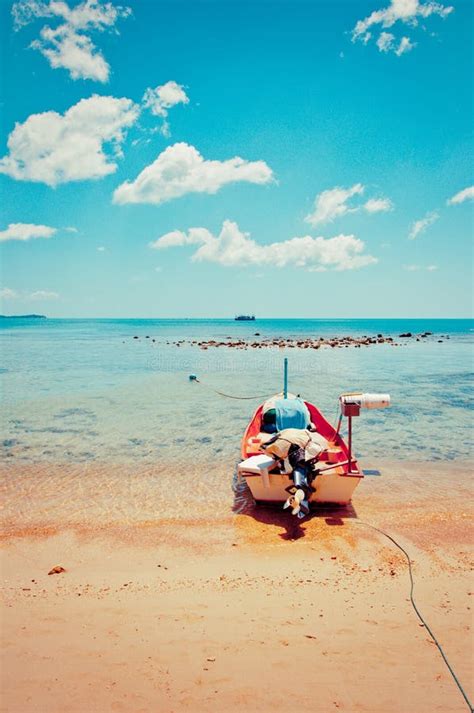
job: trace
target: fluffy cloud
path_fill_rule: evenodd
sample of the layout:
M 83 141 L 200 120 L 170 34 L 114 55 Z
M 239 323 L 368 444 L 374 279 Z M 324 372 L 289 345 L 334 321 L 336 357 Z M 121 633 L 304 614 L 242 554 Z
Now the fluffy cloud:
M 158 86 L 154 89 L 148 88 L 145 92 L 143 99 L 143 105 L 150 110 L 153 115 L 158 116 L 165 119 L 161 131 L 166 136 L 170 135 L 168 122 L 166 120 L 169 110 L 178 104 L 189 104 L 189 99 L 183 86 L 178 84 L 174 81 L 168 81 L 165 85 Z
M 401 38 L 400 42 L 397 42 L 395 37 L 392 33 L 382 32 L 375 43 L 381 52 L 385 52 L 393 51 L 398 56 L 400 56 L 406 52 L 410 51 L 416 45 L 411 42 L 409 38 L 405 36 Z
M 474 198 L 474 186 L 470 186 L 462 190 L 449 199 L 447 202 L 448 205 L 452 205 L 459 204 L 467 200 Z
M 53 186 L 65 182 L 99 178 L 114 172 L 118 166 L 114 160 L 122 154 L 120 148 L 125 136 L 125 130 L 137 120 L 139 108 L 129 99 L 93 95 L 88 99 L 82 99 L 62 115 L 53 111 L 30 115 L 23 124 L 17 123 L 8 138 L 9 154 L 0 160 L 0 172 L 8 175 L 17 180 L 41 182 Z
M 376 199 L 369 199 L 362 207 L 367 213 L 385 212 L 393 210 L 393 205 L 389 198 L 378 198 Z
M 395 49 L 395 53 L 398 57 L 416 47 L 416 43 L 412 43 L 410 39 L 404 36 L 400 41 L 397 48 Z
M 418 0 L 392 0 L 386 8 L 374 11 L 368 17 L 358 21 L 352 32 L 352 41 L 362 41 L 366 45 L 374 36 L 374 31 L 380 27 L 385 30 L 394 27 L 398 22 L 415 28 L 421 20 L 425 20 L 431 16 L 436 15 L 444 19 L 453 11 L 453 7 L 444 5 L 434 1 L 423 3 Z M 404 36 L 398 41 L 393 33 L 381 31 L 375 42 L 380 52 L 394 52 L 398 57 L 410 50 L 416 45 L 408 37 Z
M 427 213 L 424 218 L 413 222 L 410 229 L 409 235 L 409 239 L 413 240 L 435 222 L 438 220 L 439 216 L 438 212 L 432 211 L 434 212 Z
M 115 28 L 117 21 L 131 14 L 131 9 L 98 0 L 85 0 L 71 9 L 64 0 L 20 0 L 11 7 L 16 30 L 39 18 L 51 18 L 60 22 L 55 28 L 45 25 L 41 28 L 39 38 L 32 43 L 31 47 L 40 51 L 48 60 L 52 68 L 66 68 L 73 79 L 90 79 L 106 83 L 109 78 L 110 68 L 102 54 L 93 43 L 89 36 L 92 31 L 101 32 Z
M 199 246 L 192 256 L 192 261 L 205 261 L 217 263 L 224 266 L 249 266 L 264 265 L 278 267 L 292 266 L 306 269 L 310 271 L 349 270 L 360 268 L 377 262 L 376 258 L 364 252 L 365 246 L 363 242 L 352 235 L 340 235 L 327 239 L 320 237 L 314 238 L 310 236 L 296 237 L 288 240 L 267 245 L 260 245 L 250 238 L 249 234 L 241 231 L 235 222 L 227 220 L 223 224 L 220 234 L 216 237 L 206 228 L 191 228 L 188 232 L 174 231 L 164 235 L 149 245 L 156 250 L 182 245 L 195 245 Z
M 393 48 L 393 42 L 395 38 L 393 34 L 385 32 L 382 32 L 376 42 L 378 47 L 381 52 L 387 52 Z
M 248 182 L 258 184 L 270 183 L 273 179 L 273 172 L 264 161 L 250 162 L 238 157 L 224 161 L 212 160 L 205 160 L 196 148 L 185 143 L 176 143 L 163 151 L 154 162 L 145 168 L 133 182 L 126 181 L 115 190 L 112 201 L 117 204 L 136 203 L 160 204 L 189 193 L 206 193 L 213 194 L 226 184 L 236 182 Z
M 390 200 L 386 198 L 369 199 L 366 203 L 355 206 L 348 205 L 348 201 L 355 196 L 360 195 L 364 192 L 365 188 L 360 182 L 349 188 L 337 187 L 322 192 L 316 196 L 314 206 L 313 212 L 306 216 L 305 221 L 313 225 L 317 225 L 331 222 L 337 218 L 346 214 L 364 210 L 370 213 L 392 210 L 393 206 Z
M 0 231 L 0 242 L 4 242 L 13 240 L 26 241 L 38 238 L 51 238 L 57 231 L 57 229 L 49 226 L 32 224 L 18 223 L 11 223 L 6 230 Z

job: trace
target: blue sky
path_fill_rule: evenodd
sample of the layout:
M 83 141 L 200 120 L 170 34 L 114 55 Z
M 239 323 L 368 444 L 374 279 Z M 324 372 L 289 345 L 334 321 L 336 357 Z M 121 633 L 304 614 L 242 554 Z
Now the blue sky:
M 317 0 L 185 0 L 112 3 L 28 0 L 0 3 L 2 83 L 0 167 L 1 213 L 0 225 L 2 313 L 37 312 L 64 317 L 224 317 L 248 311 L 263 317 L 467 317 L 472 311 L 472 42 L 473 6 L 469 1 L 363 0 L 321 2 Z

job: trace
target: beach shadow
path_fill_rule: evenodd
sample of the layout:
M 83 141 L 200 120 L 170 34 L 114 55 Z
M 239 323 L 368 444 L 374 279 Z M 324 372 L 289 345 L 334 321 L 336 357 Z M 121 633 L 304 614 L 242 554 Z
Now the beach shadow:
M 278 533 L 278 537 L 286 541 L 295 541 L 305 537 L 308 526 L 312 520 L 324 520 L 327 525 L 333 527 L 344 527 L 344 520 L 357 518 L 357 513 L 352 503 L 345 505 L 311 503 L 311 512 L 301 520 L 291 515 L 289 510 L 282 510 L 282 503 L 256 503 L 245 481 L 239 483 L 236 476 L 233 481 L 234 501 L 232 509 L 235 514 L 246 516 L 261 524 L 279 527 L 283 531 Z

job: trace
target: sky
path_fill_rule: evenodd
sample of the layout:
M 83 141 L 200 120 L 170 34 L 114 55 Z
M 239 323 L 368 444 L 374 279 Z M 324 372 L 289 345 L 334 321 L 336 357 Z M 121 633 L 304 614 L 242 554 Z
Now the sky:
M 0 188 L 1 314 L 41 313 L 53 317 L 230 317 L 238 313 L 254 313 L 259 317 L 468 317 L 472 315 L 473 239 L 473 4 L 468 0 L 445 2 L 409 0 L 121 0 L 122 4 L 89 0 L 0 0 Z

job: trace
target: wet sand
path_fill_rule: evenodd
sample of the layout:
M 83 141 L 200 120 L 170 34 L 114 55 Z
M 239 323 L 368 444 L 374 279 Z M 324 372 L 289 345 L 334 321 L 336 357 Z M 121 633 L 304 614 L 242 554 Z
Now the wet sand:
M 468 693 L 473 697 L 471 624 L 472 493 L 468 463 L 400 464 L 384 463 L 382 478 L 367 478 L 356 490 L 352 507 L 341 509 L 321 508 L 300 524 L 277 508 L 254 508 L 244 491 L 233 497 L 228 480 L 214 495 L 199 492 L 197 508 L 189 500 L 179 512 L 167 496 L 168 480 L 154 490 L 156 517 L 140 517 L 139 493 L 122 473 L 107 511 L 107 490 L 95 493 L 94 481 L 68 477 L 68 466 L 51 467 L 47 489 L 37 489 L 33 471 L 29 473 L 29 491 L 22 490 L 15 517 L 15 478 L 26 474 L 11 467 L 2 472 L 2 490 L 5 500 L 2 566 L 3 609 L 2 620 L 1 710 L 10 713 L 160 712 L 243 711 L 336 711 L 386 713 L 462 712 L 468 709 L 424 627 L 420 625 L 410 604 L 407 565 L 403 555 L 388 540 L 362 523 L 370 523 L 387 531 L 407 549 L 413 562 L 416 601 L 438 638 Z M 90 517 L 85 519 L 81 496 L 86 502 L 88 492 L 94 503 Z M 55 564 L 65 567 L 65 573 L 47 575 Z M 153 509 L 149 493 L 145 513 Z

